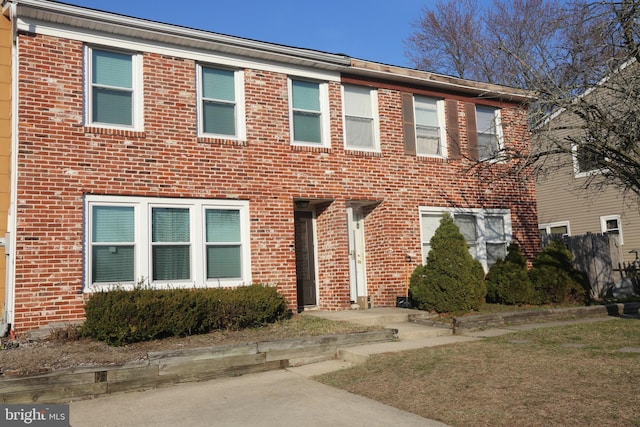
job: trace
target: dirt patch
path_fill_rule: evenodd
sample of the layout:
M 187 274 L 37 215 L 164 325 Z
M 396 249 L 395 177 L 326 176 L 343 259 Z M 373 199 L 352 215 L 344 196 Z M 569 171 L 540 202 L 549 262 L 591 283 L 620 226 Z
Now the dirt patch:
M 290 319 L 260 328 L 235 331 L 217 331 L 201 335 L 182 337 L 174 337 L 116 347 L 91 339 L 75 337 L 67 331 L 54 330 L 48 338 L 32 341 L 20 337 L 16 340 L 3 339 L 0 343 L 0 370 L 2 377 L 35 375 L 65 368 L 100 366 L 115 366 L 148 359 L 148 353 L 152 352 L 258 342 L 297 338 L 305 336 L 313 336 L 367 331 L 380 328 L 366 327 L 344 322 L 334 322 L 309 316 L 295 316 Z

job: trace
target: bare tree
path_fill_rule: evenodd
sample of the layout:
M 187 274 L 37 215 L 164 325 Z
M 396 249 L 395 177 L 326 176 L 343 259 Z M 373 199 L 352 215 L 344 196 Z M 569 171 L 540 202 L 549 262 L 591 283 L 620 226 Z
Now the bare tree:
M 568 163 L 592 171 L 584 181 L 586 186 L 613 185 L 640 196 L 640 45 L 640 0 L 597 1 L 573 0 L 561 6 L 549 0 L 494 0 L 492 9 L 473 9 L 473 18 L 467 17 L 461 31 L 452 30 L 459 21 L 456 16 L 443 11 L 455 10 L 464 16 L 465 0 L 439 1 L 435 10 L 425 10 L 425 15 L 418 20 L 417 31 L 406 43 L 416 66 L 431 71 L 449 73 L 466 78 L 530 89 L 539 99 L 529 107 L 534 143 L 531 153 L 510 152 L 508 147 L 500 156 L 518 166 L 518 170 L 533 166 L 538 173 L 549 173 L 559 167 L 566 167 Z M 457 51 L 454 64 L 464 64 L 464 68 L 440 67 L 444 60 L 432 61 L 428 59 L 437 53 L 433 50 L 420 50 L 416 40 L 427 40 L 443 28 L 449 28 L 447 36 L 451 45 L 466 47 Z M 466 27 L 477 29 L 473 38 L 464 39 Z M 486 162 L 488 168 L 495 163 Z

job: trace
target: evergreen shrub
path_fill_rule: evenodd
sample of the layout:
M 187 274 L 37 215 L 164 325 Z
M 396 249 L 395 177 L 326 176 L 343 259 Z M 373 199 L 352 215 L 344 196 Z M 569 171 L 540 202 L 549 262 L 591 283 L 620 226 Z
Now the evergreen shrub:
M 416 267 L 410 279 L 410 288 L 412 301 L 417 308 L 428 311 L 460 313 L 476 310 L 483 304 L 486 293 L 486 286 L 484 282 L 484 271 L 481 264 L 470 255 L 467 243 L 450 214 L 445 214 L 442 219 L 430 242 L 431 249 L 427 257 L 426 265 Z
M 531 304 L 535 302 L 533 284 L 529 278 L 526 258 L 520 251 L 517 244 L 513 243 L 508 246 L 506 258 L 498 260 L 489 270 L 486 277 L 487 289 L 487 302 L 492 303 L 511 305 Z
M 94 293 L 85 305 L 86 319 L 82 327 L 82 335 L 116 345 L 158 339 L 173 336 L 185 336 L 206 333 L 219 329 L 237 329 L 261 326 L 284 318 L 288 315 L 287 300 L 272 286 L 252 285 L 227 289 L 221 288 L 171 289 L 159 290 L 138 286 L 132 290 L 116 289 Z
M 564 243 L 560 240 L 555 239 L 537 255 L 533 262 L 533 266 L 529 273 L 535 290 L 535 299 L 537 304 L 564 303 L 583 303 L 588 299 L 589 282 L 585 274 L 575 269 L 571 264 L 573 256 Z

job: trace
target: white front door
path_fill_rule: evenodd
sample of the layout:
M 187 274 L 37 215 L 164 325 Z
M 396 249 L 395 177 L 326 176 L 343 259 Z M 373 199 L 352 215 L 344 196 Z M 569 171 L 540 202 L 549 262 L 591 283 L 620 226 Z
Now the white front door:
M 347 207 L 349 242 L 350 276 L 350 287 L 351 301 L 357 302 L 359 297 L 367 296 L 366 277 L 364 226 L 364 218 L 361 207 Z

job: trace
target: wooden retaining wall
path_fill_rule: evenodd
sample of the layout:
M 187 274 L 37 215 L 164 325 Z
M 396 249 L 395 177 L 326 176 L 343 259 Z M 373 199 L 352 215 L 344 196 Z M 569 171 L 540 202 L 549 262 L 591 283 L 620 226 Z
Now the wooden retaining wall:
M 397 330 L 386 329 L 379 331 L 332 335 L 247 344 L 156 352 L 149 352 L 147 360 L 114 367 L 92 367 L 72 368 L 30 377 L 5 378 L 0 380 L 0 403 L 60 403 L 128 391 L 139 391 L 187 382 L 201 381 L 277 369 L 336 358 L 338 348 L 360 344 L 395 340 Z

